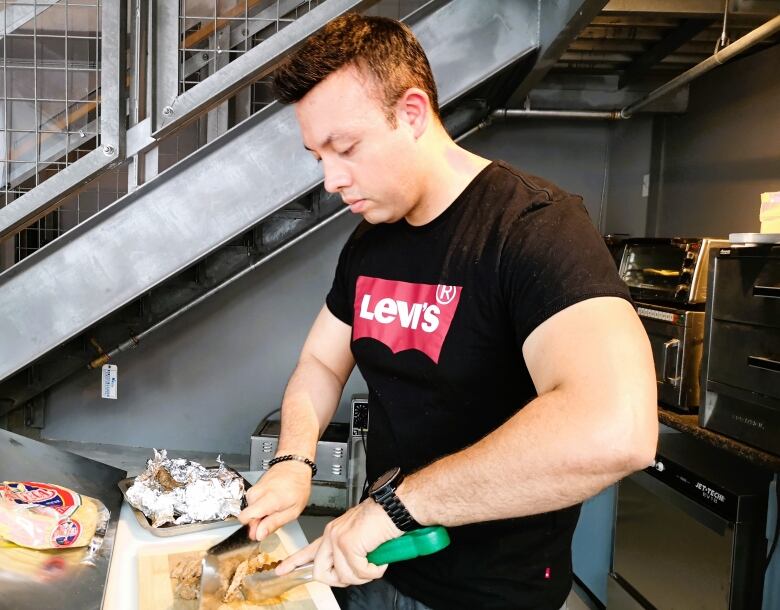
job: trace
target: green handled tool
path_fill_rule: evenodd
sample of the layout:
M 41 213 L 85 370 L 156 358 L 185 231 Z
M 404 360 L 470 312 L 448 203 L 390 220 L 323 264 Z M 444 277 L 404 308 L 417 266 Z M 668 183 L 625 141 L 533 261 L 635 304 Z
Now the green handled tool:
M 382 544 L 367 555 L 368 561 L 376 566 L 410 559 L 434 553 L 449 545 L 450 539 L 447 530 L 441 526 L 431 526 L 408 532 L 398 538 L 390 540 Z M 278 577 L 272 569 L 251 574 L 242 580 L 241 588 L 248 601 L 261 601 L 278 596 L 290 589 L 313 580 L 313 562 L 295 568 L 292 572 Z

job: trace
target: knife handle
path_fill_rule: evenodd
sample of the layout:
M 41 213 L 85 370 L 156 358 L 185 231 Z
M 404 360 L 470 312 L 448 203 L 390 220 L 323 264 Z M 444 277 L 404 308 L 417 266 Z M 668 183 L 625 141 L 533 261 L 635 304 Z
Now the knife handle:
M 450 538 L 446 529 L 442 526 L 430 526 L 408 532 L 397 538 L 385 542 L 375 549 L 367 554 L 367 560 L 374 565 L 382 565 L 414 558 L 434 553 L 450 545 Z

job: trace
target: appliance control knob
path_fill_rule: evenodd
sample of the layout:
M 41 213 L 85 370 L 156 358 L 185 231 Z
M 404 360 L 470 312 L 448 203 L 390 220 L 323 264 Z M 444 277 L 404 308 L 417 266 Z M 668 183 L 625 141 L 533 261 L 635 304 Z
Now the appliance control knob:
M 653 466 L 658 472 L 662 472 L 666 469 L 664 463 L 659 460 L 655 462 Z

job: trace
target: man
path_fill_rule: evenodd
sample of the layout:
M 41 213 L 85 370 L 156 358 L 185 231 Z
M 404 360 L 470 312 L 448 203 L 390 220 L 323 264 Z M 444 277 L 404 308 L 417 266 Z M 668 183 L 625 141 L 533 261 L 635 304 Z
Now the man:
M 369 387 L 370 429 L 367 458 L 367 478 L 392 497 L 381 506 L 371 496 L 329 524 L 322 537 L 281 564 L 279 574 L 313 559 L 316 579 L 335 587 L 348 587 L 341 603 L 348 608 L 560 608 L 571 587 L 571 539 L 582 501 L 631 472 L 651 464 L 657 439 L 655 380 L 649 343 L 603 243 L 578 198 L 545 181 L 465 151 L 451 140 L 440 121 L 435 84 L 422 48 L 408 29 L 395 21 L 347 14 L 313 37 L 278 71 L 275 79 L 280 100 L 294 106 L 305 146 L 323 166 L 325 186 L 365 219 L 342 250 L 330 293 L 307 338 L 283 399 L 279 460 L 248 493 L 249 506 L 239 516 L 258 540 L 299 515 L 308 500 L 316 442 L 335 411 L 345 383 L 356 362 Z M 366 553 L 413 527 L 432 524 L 447 525 L 453 543 L 438 554 L 386 566 L 368 564 Z

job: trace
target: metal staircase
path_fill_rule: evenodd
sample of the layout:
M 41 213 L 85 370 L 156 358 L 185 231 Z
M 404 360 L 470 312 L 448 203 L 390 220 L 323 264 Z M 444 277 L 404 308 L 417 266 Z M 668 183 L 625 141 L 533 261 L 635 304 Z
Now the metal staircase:
M 0 416 L 28 405 L 27 424 L 36 425 L 35 397 L 52 385 L 90 364 L 97 367 L 119 349 L 127 349 L 167 320 L 194 305 L 346 210 L 338 199 L 323 192 L 321 170 L 301 145 L 293 109 L 273 103 L 208 143 L 0 275 Z M 438 85 L 445 124 L 453 135 L 460 135 L 486 118 L 492 109 L 503 104 L 533 67 L 539 42 L 539 3 L 495 0 L 432 2 L 409 21 L 429 57 Z M 127 156 L 150 151 L 156 137 L 179 128 L 194 114 L 212 109 L 245 82 L 250 71 L 254 77 L 301 41 L 279 39 L 273 47 L 252 49 L 255 67 L 226 71 L 207 99 L 194 88 L 180 96 L 181 103 L 170 112 L 164 97 L 152 103 L 152 118 L 127 131 Z M 324 11 L 333 0 L 327 0 L 309 12 L 308 27 L 317 30 L 345 4 Z M 188 111 L 178 126 L 170 119 L 180 110 Z M 0 214 L 0 235 L 9 226 Z M 143 138 L 134 134 L 145 126 Z M 166 112 L 153 116 L 161 106 Z

